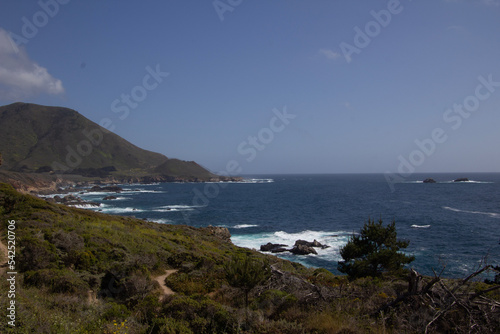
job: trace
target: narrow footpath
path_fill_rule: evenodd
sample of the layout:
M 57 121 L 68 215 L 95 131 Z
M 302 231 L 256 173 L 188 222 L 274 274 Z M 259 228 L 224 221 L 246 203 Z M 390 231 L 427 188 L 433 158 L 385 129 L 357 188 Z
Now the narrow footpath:
M 167 270 L 166 269 L 165 274 L 152 278 L 155 280 L 159 283 L 162 289 L 164 294 L 160 298 L 167 295 L 171 295 L 175 294 L 175 292 L 165 285 L 165 279 L 172 274 L 176 273 L 179 270 L 174 270 L 176 269 L 172 270 Z

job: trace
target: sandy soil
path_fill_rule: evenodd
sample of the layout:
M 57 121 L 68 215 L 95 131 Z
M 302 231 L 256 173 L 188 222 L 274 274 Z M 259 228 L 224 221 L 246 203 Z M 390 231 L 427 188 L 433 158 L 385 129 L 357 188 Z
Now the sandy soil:
M 159 283 L 163 291 L 164 295 L 171 295 L 176 293 L 170 289 L 170 288 L 166 286 L 164 280 L 165 282 L 166 277 L 178 271 L 176 270 L 167 270 L 166 269 L 165 274 L 152 278 L 155 280 Z

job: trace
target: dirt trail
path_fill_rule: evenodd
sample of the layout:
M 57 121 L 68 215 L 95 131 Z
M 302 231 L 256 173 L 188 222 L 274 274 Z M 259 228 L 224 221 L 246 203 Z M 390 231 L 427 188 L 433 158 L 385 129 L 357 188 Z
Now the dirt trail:
M 175 292 L 165 285 L 165 279 L 170 275 L 177 272 L 179 270 L 167 270 L 166 269 L 165 274 L 152 278 L 155 280 L 159 283 L 163 291 L 164 295 L 171 295 L 175 294 Z
M 2 275 L 7 272 L 8 254 L 8 249 L 0 239 L 0 275 Z

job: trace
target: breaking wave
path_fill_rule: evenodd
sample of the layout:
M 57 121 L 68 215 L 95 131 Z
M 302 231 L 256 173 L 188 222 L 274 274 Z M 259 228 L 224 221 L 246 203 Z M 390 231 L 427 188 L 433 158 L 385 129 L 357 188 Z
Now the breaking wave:
M 249 228 L 253 227 L 257 227 L 260 225 L 246 224 L 239 224 L 241 225 L 236 225 L 230 228 L 238 229 Z
M 199 206 L 181 205 L 166 205 L 153 210 L 151 211 L 160 212 L 166 212 L 185 211 L 191 211 L 196 209 L 197 208 L 203 207 L 204 206 Z
M 333 231 L 315 231 L 307 230 L 297 233 L 290 233 L 282 231 L 272 232 L 267 232 L 254 234 L 234 235 L 230 238 L 235 245 L 242 247 L 259 250 L 261 245 L 269 243 L 286 244 L 288 248 L 292 248 L 296 240 L 302 240 L 311 241 L 316 240 L 325 245 L 331 246 L 325 249 L 315 248 L 318 254 L 304 255 L 307 257 L 316 257 L 323 260 L 332 261 L 338 261 L 341 259 L 339 249 L 346 244 L 349 237 L 352 233 Z M 275 255 L 298 262 L 302 256 L 298 255 L 293 255 L 287 252 L 274 254 Z
M 484 212 L 478 211 L 474 211 L 462 210 L 450 207 L 444 206 L 443 209 L 452 211 L 457 212 L 473 214 L 476 214 L 487 215 L 493 218 L 500 218 L 500 213 Z

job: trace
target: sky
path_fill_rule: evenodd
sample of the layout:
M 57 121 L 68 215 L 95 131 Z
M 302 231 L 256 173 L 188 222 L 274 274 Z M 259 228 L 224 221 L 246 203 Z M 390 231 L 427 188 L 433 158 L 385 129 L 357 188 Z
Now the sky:
M 23 102 L 71 108 L 142 148 L 184 160 L 193 160 L 214 172 L 236 174 L 283 173 L 378 173 L 405 178 L 415 173 L 450 172 L 500 172 L 500 0 L 418 0 L 358 1 L 292 0 L 120 1 L 72 0 L 4 1 L 0 2 L 0 105 Z

